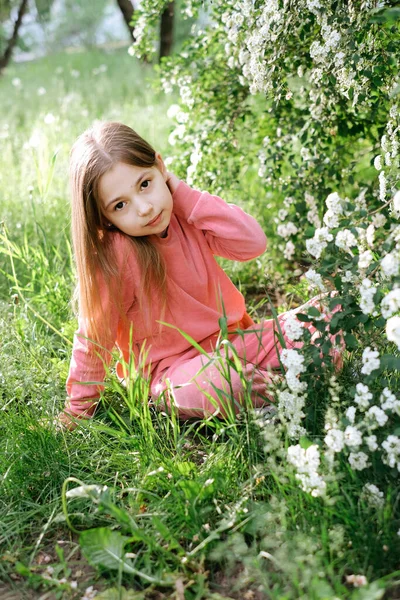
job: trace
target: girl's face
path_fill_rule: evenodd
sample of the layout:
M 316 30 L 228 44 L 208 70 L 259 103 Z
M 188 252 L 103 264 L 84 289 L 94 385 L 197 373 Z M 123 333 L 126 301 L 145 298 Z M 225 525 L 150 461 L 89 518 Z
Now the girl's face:
M 171 193 L 167 184 L 167 172 L 160 155 L 156 154 L 159 167 L 142 167 L 134 166 L 123 163 L 118 163 L 101 177 L 99 183 L 99 198 L 103 214 L 106 221 L 111 223 L 121 231 L 133 237 L 138 237 L 152 235 L 162 235 L 168 226 L 170 221 L 173 204 Z

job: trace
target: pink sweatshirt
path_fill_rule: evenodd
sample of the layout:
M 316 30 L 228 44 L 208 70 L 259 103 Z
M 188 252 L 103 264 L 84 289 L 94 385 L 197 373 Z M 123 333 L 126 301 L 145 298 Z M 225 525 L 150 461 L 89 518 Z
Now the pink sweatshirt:
M 266 236 L 256 220 L 234 204 L 228 204 L 219 197 L 192 189 L 182 180 L 173 194 L 173 209 L 167 237 L 152 236 L 152 240 L 160 250 L 165 261 L 167 276 L 167 305 L 163 321 L 183 330 L 197 342 L 203 344 L 207 351 L 211 350 L 209 340 L 219 332 L 219 318 L 225 314 L 229 325 L 232 329 L 249 327 L 252 323 L 246 312 L 244 298 L 215 260 L 214 255 L 240 261 L 252 259 L 263 253 L 266 247 Z M 151 309 L 152 323 L 145 319 L 136 297 L 136 283 L 140 275 L 134 251 L 125 236 L 116 232 L 114 236 L 114 247 L 119 258 L 128 253 L 127 261 L 120 272 L 124 312 L 133 330 L 132 350 L 137 360 L 142 346 L 148 351 L 144 361 L 154 376 L 171 365 L 191 348 L 189 342 L 175 329 L 164 326 L 160 335 L 158 323 L 161 307 L 161 299 L 156 289 Z M 79 327 L 75 334 L 69 373 L 66 386 L 68 396 L 66 410 L 74 415 L 93 412 L 102 389 L 105 375 L 105 364 L 89 350 L 84 321 L 80 317 Z M 104 286 L 101 291 L 105 314 L 110 315 L 111 337 L 101 342 L 109 351 L 109 363 L 112 349 L 116 344 L 125 361 L 129 362 L 130 327 L 122 322 Z M 118 361 L 116 369 L 119 377 L 124 377 L 122 365 Z

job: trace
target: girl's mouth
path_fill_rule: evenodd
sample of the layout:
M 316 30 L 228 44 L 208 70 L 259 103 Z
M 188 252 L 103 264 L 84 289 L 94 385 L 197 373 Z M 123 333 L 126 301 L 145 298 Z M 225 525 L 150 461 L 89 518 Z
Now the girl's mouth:
M 161 217 L 162 211 L 159 215 L 149 222 L 148 221 L 147 226 L 152 226 L 158 224 L 161 219 Z

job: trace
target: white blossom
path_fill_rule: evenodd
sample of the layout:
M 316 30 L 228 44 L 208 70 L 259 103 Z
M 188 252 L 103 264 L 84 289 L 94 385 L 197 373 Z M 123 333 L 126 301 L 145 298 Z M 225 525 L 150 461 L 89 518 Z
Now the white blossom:
M 351 247 L 355 246 L 357 245 L 357 241 L 354 235 L 351 231 L 347 229 L 343 229 L 337 233 L 335 240 L 335 245 L 347 252 L 351 253 Z
M 284 251 L 284 258 L 289 261 L 291 260 L 295 252 L 295 246 L 291 240 L 290 240 L 286 243 Z
M 400 190 L 398 190 L 395 194 L 392 200 L 392 207 L 396 218 L 399 218 L 400 216 Z
M 386 320 L 390 317 L 395 313 L 400 311 L 400 288 L 395 288 L 386 294 L 381 303 L 381 309 L 382 315 Z
M 306 246 L 309 253 L 316 258 L 320 258 L 322 252 L 327 246 L 327 242 L 332 241 L 334 236 L 329 232 L 329 230 L 326 226 L 321 228 L 317 228 L 314 234 L 313 238 L 306 240 Z
M 378 426 L 382 427 L 387 422 L 388 418 L 388 417 L 384 411 L 379 407 L 375 405 L 375 406 L 370 407 L 366 413 L 366 417 L 370 419 L 374 422 L 372 426 Z
M 344 447 L 344 432 L 338 429 L 332 428 L 328 432 L 324 439 L 325 442 L 328 447 L 335 452 L 340 452 Z
M 363 575 L 359 574 L 355 575 L 356 574 L 352 574 L 350 575 L 346 575 L 346 583 L 351 583 L 356 588 L 367 585 L 368 581 L 366 577 Z
M 328 210 L 324 215 L 323 220 L 324 224 L 329 228 L 335 228 L 339 226 L 339 215 L 330 210 Z
M 370 250 L 366 250 L 366 251 L 360 253 L 359 258 L 358 265 L 359 269 L 367 269 L 373 260 L 373 255 L 371 251 Z
M 341 199 L 337 192 L 333 192 L 326 197 L 325 203 L 328 209 L 332 211 L 335 214 L 343 214 L 342 200 Z
M 285 322 L 285 332 L 287 336 L 290 340 L 300 340 L 303 334 L 304 326 L 294 315 L 289 315 Z
M 345 416 L 346 414 L 346 418 L 351 422 L 349 423 L 354 424 L 355 420 L 356 408 L 355 406 L 350 406 L 346 411 Z
M 386 197 L 386 186 L 387 184 L 385 175 L 384 171 L 381 171 L 379 175 L 379 196 L 381 201 L 385 203 Z
M 388 340 L 394 342 L 397 346 L 400 350 L 400 316 L 393 316 L 388 319 L 386 323 L 386 336 Z
M 386 440 L 382 443 L 382 447 L 387 454 L 382 456 L 382 461 L 391 467 L 397 467 L 398 471 L 400 471 L 400 437 L 393 435 L 389 435 Z
M 374 166 L 376 170 L 381 171 L 382 169 L 382 157 L 381 155 L 377 155 L 374 159 Z
M 302 147 L 300 151 L 300 154 L 302 158 L 304 161 L 308 161 L 312 160 L 312 156 L 308 148 Z
M 325 292 L 326 288 L 323 282 L 322 277 L 322 276 L 313 269 L 309 269 L 304 275 L 308 281 L 310 285 L 311 288 L 318 288 L 321 292 Z
M 365 436 L 364 440 L 367 445 L 369 450 L 372 452 L 377 450 L 378 446 L 377 439 L 376 435 Z
M 375 232 L 375 228 L 374 224 L 371 223 L 367 228 L 366 230 L 366 234 L 365 235 L 367 244 L 371 247 L 373 247 L 374 243 Z
M 362 366 L 361 372 L 366 375 L 368 375 L 373 371 L 380 367 L 379 352 L 376 350 L 372 350 L 368 345 L 364 350 L 362 356 L 363 368 Z
M 294 235 L 298 232 L 298 228 L 291 222 L 289 222 L 285 224 L 280 224 L 277 229 L 277 232 L 280 237 L 286 238 L 292 235 Z
M 284 348 L 281 353 L 281 358 L 283 365 L 289 369 L 294 369 L 296 372 L 298 374 L 305 371 L 304 362 L 304 356 L 299 352 L 295 349 L 288 349 Z
M 318 469 L 320 462 L 319 450 L 317 445 L 311 445 L 305 450 L 299 445 L 294 446 L 289 446 L 287 453 L 288 461 L 297 469 L 296 477 L 300 482 L 302 489 L 315 497 L 323 495 L 326 490 L 326 484 L 322 477 L 318 474 Z
M 380 396 L 381 407 L 384 411 L 389 410 L 396 413 L 400 416 L 400 401 L 396 397 L 387 386 L 382 392 Z
M 387 277 L 396 276 L 399 274 L 399 259 L 398 255 L 397 255 L 392 252 L 387 254 L 381 261 L 381 268 L 383 272 Z
M 387 220 L 385 216 L 381 213 L 376 213 L 373 218 L 372 223 L 376 228 L 379 228 L 384 226 Z
M 352 271 L 347 270 L 344 275 L 341 276 L 343 282 L 351 283 L 355 281 L 355 277 Z
M 366 501 L 373 507 L 378 508 L 382 508 L 385 502 L 383 493 L 377 486 L 373 484 L 368 483 L 363 486 L 363 488 L 361 493 L 361 497 L 365 498 Z
M 374 313 L 375 308 L 374 297 L 376 292 L 376 288 L 369 279 L 365 278 L 361 283 L 359 287 L 360 296 L 361 296 L 359 305 L 361 309 L 364 314 L 369 314 Z
M 355 427 L 350 425 L 351 426 L 347 426 L 344 432 L 344 442 L 347 446 L 352 447 L 358 447 L 362 442 L 362 435 L 360 431 Z
M 351 467 L 355 470 L 363 470 L 369 466 L 371 465 L 368 461 L 368 456 L 363 452 L 358 452 L 356 453 L 350 453 L 348 460 Z
M 356 386 L 356 394 L 354 400 L 358 406 L 360 410 L 368 408 L 373 397 L 373 394 L 369 390 L 368 386 L 359 382 Z

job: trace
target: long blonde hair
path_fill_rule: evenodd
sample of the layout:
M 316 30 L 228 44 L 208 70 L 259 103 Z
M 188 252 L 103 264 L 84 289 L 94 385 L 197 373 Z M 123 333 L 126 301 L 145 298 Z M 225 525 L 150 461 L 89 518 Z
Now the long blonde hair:
M 150 300 L 150 292 L 154 284 L 160 290 L 161 298 L 165 298 L 166 275 L 164 262 L 158 250 L 147 237 L 132 237 L 114 228 L 107 227 L 101 208 L 98 191 L 100 178 L 118 163 L 142 167 L 157 166 L 156 154 L 154 149 L 130 127 L 118 122 L 101 122 L 84 132 L 76 141 L 72 148 L 70 158 L 71 213 L 72 237 L 78 281 L 75 297 L 78 301 L 80 314 L 85 320 L 88 337 L 98 342 L 111 333 L 105 326 L 104 311 L 99 292 L 99 277 L 103 280 L 108 289 L 108 294 L 116 303 L 120 317 L 124 318 L 122 306 L 122 295 L 117 281 L 118 269 L 116 257 L 112 251 L 112 235 L 122 235 L 129 239 L 135 250 L 142 279 L 138 284 L 140 302 Z

